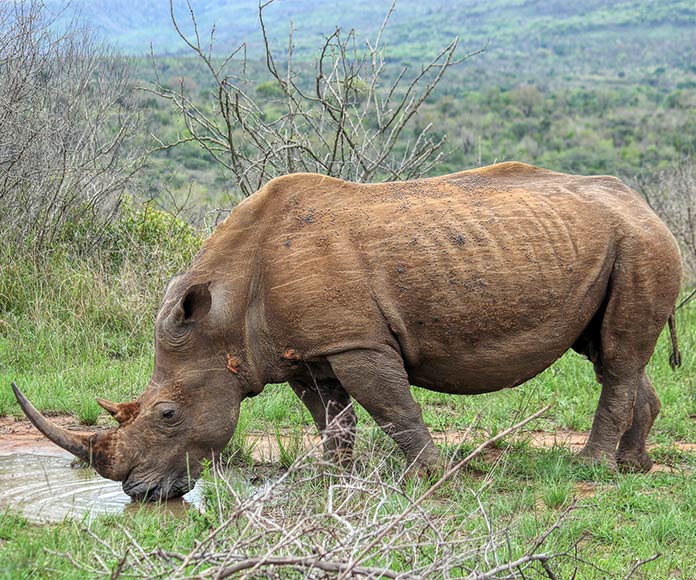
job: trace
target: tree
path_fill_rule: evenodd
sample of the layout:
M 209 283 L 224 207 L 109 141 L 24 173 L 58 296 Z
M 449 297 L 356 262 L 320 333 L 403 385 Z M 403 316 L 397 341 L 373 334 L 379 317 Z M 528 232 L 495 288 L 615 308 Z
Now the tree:
M 450 68 L 476 53 L 458 59 L 456 38 L 416 72 L 404 67 L 389 81 L 385 63 L 383 34 L 394 8 L 392 4 L 374 40 L 360 45 L 353 30 L 346 33 L 338 29 L 326 37 L 313 64 L 294 62 L 292 25 L 287 50 L 281 64 L 271 49 L 263 14 L 273 0 L 260 4 L 258 14 L 263 40 L 265 67 L 268 78 L 256 87 L 247 72 L 246 45 L 241 45 L 221 59 L 213 55 L 214 30 L 210 32 L 209 41 L 204 46 L 194 12 L 190 10 L 193 34 L 185 34 L 177 20 L 170 0 L 171 18 L 177 33 L 204 66 L 213 82 L 212 108 L 181 86 L 172 89 L 158 80 L 151 91 L 171 102 L 186 123 L 187 133 L 173 142 L 159 144 L 163 150 L 191 141 L 199 144 L 220 164 L 230 172 L 241 194 L 248 197 L 270 178 L 287 173 L 308 171 L 358 181 L 417 178 L 425 174 L 442 160 L 446 136 L 432 136 L 430 124 L 414 129 L 413 122 L 420 108 Z M 277 114 L 269 114 L 270 103 Z
M 29 241 L 35 246 L 37 256 L 51 246 L 72 223 L 89 221 L 90 226 L 83 230 L 98 236 L 99 225 L 110 219 L 128 182 L 141 164 L 133 146 L 138 124 L 130 77 L 131 67 L 125 60 L 116 57 L 75 21 L 60 33 L 53 31 L 54 20 L 41 1 L 32 0 L 28 2 L 0 2 L 0 169 L 0 221 L 5 239 L 17 243 Z

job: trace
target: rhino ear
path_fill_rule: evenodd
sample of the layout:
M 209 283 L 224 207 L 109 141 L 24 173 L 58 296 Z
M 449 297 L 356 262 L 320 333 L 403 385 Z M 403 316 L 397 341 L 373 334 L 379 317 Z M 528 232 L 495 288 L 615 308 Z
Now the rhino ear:
M 178 322 L 185 323 L 190 323 L 198 321 L 205 317 L 210 311 L 212 304 L 212 297 L 209 288 L 211 282 L 191 285 L 184 293 L 182 297 L 172 311 L 173 315 Z

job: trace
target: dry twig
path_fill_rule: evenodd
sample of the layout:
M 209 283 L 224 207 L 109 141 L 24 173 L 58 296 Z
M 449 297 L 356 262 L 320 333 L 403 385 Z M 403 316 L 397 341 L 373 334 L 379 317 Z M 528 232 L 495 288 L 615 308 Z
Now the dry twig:
M 65 226 L 77 222 L 81 224 L 86 249 L 91 249 L 102 234 L 102 226 L 110 220 L 128 183 L 144 161 L 135 146 L 139 119 L 130 81 L 131 65 L 95 40 L 94 36 L 74 22 L 62 33 L 55 32 L 53 18 L 40 0 L 32 0 L 25 2 L 0 2 L 0 169 L 0 221 L 7 244 L 32 240 L 38 257 L 65 234 Z
M 354 32 L 337 29 L 326 37 L 313 66 L 294 60 L 293 29 L 291 25 L 286 53 L 279 59 L 272 49 L 263 14 L 274 1 L 260 3 L 258 15 L 263 42 L 267 82 L 258 85 L 248 76 L 246 46 L 242 44 L 223 58 L 213 56 L 214 30 L 204 46 L 194 11 L 188 10 L 193 33 L 186 35 L 176 17 L 170 0 L 171 17 L 176 31 L 207 71 L 214 85 L 212 110 L 186 91 L 183 82 L 175 88 L 158 81 L 150 91 L 171 102 L 186 124 L 187 133 L 172 143 L 160 142 L 159 148 L 164 150 L 194 140 L 231 174 L 241 195 L 248 196 L 273 177 L 294 172 L 312 172 L 362 182 L 378 179 L 408 179 L 423 176 L 442 160 L 446 136 L 434 134 L 430 126 L 414 130 L 412 121 L 448 70 L 480 51 L 461 57 L 456 57 L 457 43 L 456 38 L 416 72 L 403 68 L 393 81 L 386 80 L 383 35 L 394 8 L 392 4 L 373 42 L 359 43 Z M 270 112 L 269 105 L 280 114 Z

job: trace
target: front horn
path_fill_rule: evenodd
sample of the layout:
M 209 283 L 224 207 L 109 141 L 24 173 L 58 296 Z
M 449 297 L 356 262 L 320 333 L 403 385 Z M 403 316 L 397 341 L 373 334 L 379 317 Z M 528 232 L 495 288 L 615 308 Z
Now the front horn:
M 51 422 L 41 415 L 28 400 L 16 385 L 12 381 L 12 388 L 18 403 L 25 414 L 37 429 L 53 442 L 62 448 L 68 451 L 80 459 L 92 465 L 93 461 L 93 446 L 97 438 L 97 434 L 91 433 L 82 433 L 69 431 Z

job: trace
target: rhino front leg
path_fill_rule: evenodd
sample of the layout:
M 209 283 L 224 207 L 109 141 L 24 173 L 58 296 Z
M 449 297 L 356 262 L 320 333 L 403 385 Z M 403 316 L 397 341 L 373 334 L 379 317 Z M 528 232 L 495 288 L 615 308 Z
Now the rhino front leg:
M 352 459 L 352 453 L 354 444 L 357 419 L 350 397 L 337 380 L 323 379 L 318 381 L 310 380 L 290 380 L 289 384 L 297 395 L 309 410 L 323 439 L 325 455 L 340 464 L 347 465 Z
M 421 409 L 411 396 L 410 383 L 401 358 L 395 351 L 389 349 L 384 351 L 356 350 L 329 356 L 328 360 L 336 376 L 345 390 L 367 410 L 377 423 L 397 444 L 404 453 L 411 467 L 418 471 L 424 470 L 430 471 L 440 466 L 440 458 L 439 453 L 423 421 Z

